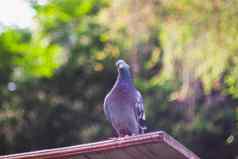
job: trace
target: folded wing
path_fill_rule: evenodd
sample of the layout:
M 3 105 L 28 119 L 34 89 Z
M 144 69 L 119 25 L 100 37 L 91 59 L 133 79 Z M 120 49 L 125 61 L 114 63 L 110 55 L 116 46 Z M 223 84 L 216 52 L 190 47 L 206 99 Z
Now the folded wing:
M 144 105 L 143 98 L 140 92 L 138 90 L 136 93 L 136 97 L 135 112 L 136 116 L 139 126 L 141 135 L 142 134 L 142 132 L 143 134 L 146 129 L 145 122 L 145 118 Z

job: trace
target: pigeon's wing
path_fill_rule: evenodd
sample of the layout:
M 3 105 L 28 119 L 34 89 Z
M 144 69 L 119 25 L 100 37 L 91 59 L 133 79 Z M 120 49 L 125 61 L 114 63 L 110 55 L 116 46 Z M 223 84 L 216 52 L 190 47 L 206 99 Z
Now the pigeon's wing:
M 136 102 L 135 107 L 136 117 L 138 122 L 140 126 L 140 133 L 144 133 L 145 128 L 146 130 L 145 121 L 145 114 L 144 109 L 143 98 L 140 92 L 138 90 L 136 93 Z
M 108 121 L 112 122 L 111 119 L 111 114 L 108 108 L 109 106 L 109 101 L 108 100 L 109 94 L 105 97 L 104 104 L 104 112 L 106 117 Z

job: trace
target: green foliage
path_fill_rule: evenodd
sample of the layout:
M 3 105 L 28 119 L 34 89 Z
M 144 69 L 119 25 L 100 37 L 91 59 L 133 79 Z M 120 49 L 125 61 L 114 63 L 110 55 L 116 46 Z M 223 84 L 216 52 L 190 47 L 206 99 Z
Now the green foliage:
M 30 32 L 25 30 L 7 29 L 0 35 L 1 55 L 1 66 L 6 73 L 8 73 L 9 78 L 13 80 L 23 80 L 28 78 L 37 77 L 49 77 L 53 75 L 54 70 L 60 66 L 60 58 L 59 60 L 60 47 L 56 45 L 50 45 L 46 40 L 36 36 L 32 37 Z M 10 67 L 7 69 L 3 67 Z
M 209 93 L 214 86 L 213 83 L 221 77 L 226 72 L 231 69 L 231 59 L 236 58 L 237 54 L 236 52 L 237 48 L 237 39 L 235 36 L 238 31 L 237 27 L 238 21 L 234 19 L 235 14 L 235 7 L 238 3 L 235 1 L 231 1 L 227 3 L 224 1 L 188 1 L 178 2 L 172 1 L 169 3 L 165 2 L 161 8 L 161 9 L 168 14 L 162 18 L 168 18 L 170 19 L 163 24 L 163 32 L 161 36 L 164 50 L 168 54 L 165 54 L 165 71 L 170 73 L 169 77 L 171 78 L 175 77 L 169 69 L 176 59 L 179 61 L 184 75 L 182 78 L 199 78 L 203 81 L 206 91 Z M 226 79 L 235 78 L 233 74 L 226 74 Z M 234 85 L 228 82 L 227 84 L 228 90 L 232 89 Z M 231 95 L 236 96 L 235 91 L 228 91 Z M 226 20 L 228 19 L 232 19 L 234 20 Z
M 37 15 L 43 35 L 47 36 L 51 44 L 59 44 L 64 46 L 65 52 L 69 52 L 64 56 L 64 60 L 69 67 L 74 67 L 80 65 L 89 65 L 95 64 L 95 62 L 104 58 L 103 51 L 105 40 L 104 32 L 108 29 L 98 24 L 97 14 L 100 9 L 108 5 L 108 2 L 104 0 L 87 0 L 83 1 L 67 0 L 62 0 L 60 1 L 53 1 L 43 6 L 35 5 L 36 10 L 38 14 Z M 95 69 L 97 70 L 102 68 L 102 64 L 100 62 Z M 93 69 L 93 67 L 89 67 L 89 69 Z

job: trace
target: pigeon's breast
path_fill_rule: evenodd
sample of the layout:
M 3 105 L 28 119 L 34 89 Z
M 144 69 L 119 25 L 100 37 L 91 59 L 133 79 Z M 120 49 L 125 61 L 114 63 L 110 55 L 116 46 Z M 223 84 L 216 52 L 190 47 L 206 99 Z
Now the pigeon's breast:
M 134 105 L 136 100 L 135 96 L 134 95 L 134 89 L 129 87 L 129 86 L 124 85 L 126 86 L 122 86 L 115 89 L 111 95 L 111 101 L 113 101 L 112 105 L 118 106 L 121 107 L 126 106 L 128 107 L 130 105 Z
M 135 133 L 137 133 L 138 128 L 138 124 L 136 120 L 135 109 L 136 99 L 137 101 L 135 94 L 135 88 L 131 87 L 127 85 L 120 85 L 120 87 L 115 87 L 111 92 L 107 100 L 108 110 L 111 114 L 111 121 L 114 128 L 119 131 L 127 131 Z
M 135 118 L 134 111 L 136 100 L 135 96 L 133 94 L 133 90 L 130 90 L 127 86 L 123 86 L 125 87 L 122 87 L 115 89 L 109 98 L 110 98 L 110 111 L 113 112 L 114 115 L 111 117 L 114 118 L 114 123 L 115 121 L 120 122 L 127 121 Z

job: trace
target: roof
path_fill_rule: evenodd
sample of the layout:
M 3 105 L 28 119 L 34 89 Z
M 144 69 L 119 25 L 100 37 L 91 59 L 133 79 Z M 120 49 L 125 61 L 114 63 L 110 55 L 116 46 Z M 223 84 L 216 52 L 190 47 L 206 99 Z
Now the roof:
M 173 138 L 166 133 L 162 131 L 148 133 L 134 136 L 130 136 L 121 138 L 115 138 L 103 141 L 92 143 L 79 145 L 60 148 L 50 149 L 17 154 L 2 156 L 0 156 L 0 159 L 57 159 L 61 158 L 66 159 L 136 159 L 174 159 L 172 158 L 181 159 L 199 159 L 199 157 L 185 147 Z

